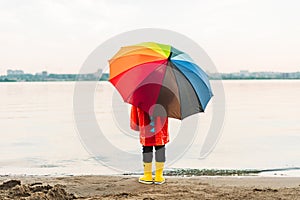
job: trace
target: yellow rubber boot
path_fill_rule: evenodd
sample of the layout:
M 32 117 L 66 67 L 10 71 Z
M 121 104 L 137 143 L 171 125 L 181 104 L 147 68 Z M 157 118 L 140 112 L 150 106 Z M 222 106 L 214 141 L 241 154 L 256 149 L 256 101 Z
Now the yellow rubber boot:
M 163 176 L 164 162 L 156 162 L 156 167 L 155 176 L 154 183 L 157 184 L 163 184 L 165 182 L 165 178 Z
M 145 184 L 153 184 L 152 173 L 152 162 L 150 163 L 146 163 L 142 164 L 144 165 L 144 174 L 143 176 L 139 178 L 139 182 Z

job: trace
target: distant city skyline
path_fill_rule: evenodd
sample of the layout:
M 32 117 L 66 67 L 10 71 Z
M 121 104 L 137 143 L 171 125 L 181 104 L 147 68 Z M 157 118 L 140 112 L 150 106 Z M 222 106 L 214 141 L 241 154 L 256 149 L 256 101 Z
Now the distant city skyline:
M 109 77 L 109 74 L 105 72 L 102 73 L 102 69 L 98 69 L 98 70 L 92 73 L 84 73 L 78 74 L 74 73 L 70 74 L 64 74 L 48 73 L 47 71 L 37 72 L 34 74 L 29 73 L 22 70 L 12 70 L 7 70 L 7 75 L 0 75 L 0 82 L 33 82 L 40 81 L 44 82 L 51 81 L 96 81 L 94 80 L 103 81 L 108 81 Z M 279 72 L 251 72 L 247 70 L 241 70 L 240 72 L 226 73 L 207 73 L 209 79 L 213 80 L 217 80 L 221 79 L 226 80 L 240 80 L 244 79 L 248 80 L 261 79 L 300 79 L 300 71 L 298 72 L 285 73 Z
M 122 1 L 118 0 L 112 1 L 79 0 L 69 1 L 50 0 L 38 1 L 33 0 L 25 1 L 12 0 L 14 1 L 0 1 L 0 74 L 4 75 L 7 69 L 21 69 L 32 74 L 38 71 L 47 71 L 55 73 L 78 73 L 82 64 L 91 52 L 104 41 L 120 33 L 134 29 L 150 27 L 169 29 L 184 34 L 196 42 L 204 49 L 215 64 L 219 72 L 237 72 L 241 70 L 291 72 L 300 71 L 300 58 L 299 54 L 300 38 L 300 1 L 294 0 L 234 0 L 218 1 L 192 0 L 184 2 L 179 0 L 153 1 Z
M 11 75 L 12 74 L 40 74 L 44 73 L 51 74 L 78 74 L 79 72 L 80 71 L 74 72 L 58 73 L 56 72 L 44 70 L 37 71 L 31 72 L 24 70 L 20 68 L 17 68 L 15 69 L 10 68 L 5 70 L 4 69 L 5 73 L 1 74 L 0 72 L 0 76 L 3 75 L 1 76 L 9 75 L 9 71 L 12 71 Z M 223 74 L 230 73 L 253 73 L 257 72 L 260 73 L 264 72 L 277 73 L 289 73 L 300 72 L 300 68 L 298 71 L 252 71 L 248 69 L 241 69 L 243 70 L 236 71 L 222 72 L 218 72 Z M 107 71 L 103 71 L 103 73 L 109 73 L 109 71 L 105 70 Z M 92 73 L 96 73 L 94 72 L 89 72 Z M 99 69 L 100 71 L 102 70 L 100 69 Z
M 9 75 L 9 72 L 7 71 L 15 71 L 12 73 L 17 73 L 19 72 L 25 74 L 39 74 L 45 72 L 55 74 L 78 74 L 79 72 L 80 71 L 70 72 L 65 72 L 61 73 L 57 72 L 44 70 L 34 71 L 27 71 L 23 69 L 19 68 L 10 68 L 8 69 L 3 69 L 4 73 L 0 73 L 0 76 L 7 75 Z M 219 73 L 224 73 L 222 74 L 229 73 L 243 73 L 247 72 L 251 73 L 256 72 L 270 72 L 270 73 L 274 72 L 283 73 L 287 73 L 300 72 L 300 67 L 299 70 L 291 71 L 270 71 L 265 70 L 259 71 L 252 71 L 248 69 L 243 69 L 236 71 L 229 71 L 223 72 L 219 71 Z M 105 73 L 109 73 L 108 69 L 102 72 Z M 89 73 L 93 73 L 95 72 L 91 72 Z

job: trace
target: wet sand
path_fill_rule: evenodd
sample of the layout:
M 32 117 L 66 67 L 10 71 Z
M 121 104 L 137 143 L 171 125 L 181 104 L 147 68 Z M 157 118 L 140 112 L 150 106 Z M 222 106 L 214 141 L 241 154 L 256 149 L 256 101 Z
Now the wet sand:
M 0 199 L 93 199 L 162 199 L 250 199 L 291 199 L 300 200 L 300 177 L 263 177 L 251 176 L 229 177 L 167 177 L 166 183 L 162 185 L 145 185 L 137 182 L 138 176 L 71 176 L 61 177 L 39 176 L 0 176 Z M 21 183 L 13 181 L 3 185 L 2 183 L 10 180 L 19 180 Z

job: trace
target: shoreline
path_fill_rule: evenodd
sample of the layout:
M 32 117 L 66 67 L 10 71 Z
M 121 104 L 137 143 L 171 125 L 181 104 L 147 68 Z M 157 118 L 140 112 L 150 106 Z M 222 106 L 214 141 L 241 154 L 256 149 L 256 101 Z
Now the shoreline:
M 287 167 L 285 168 L 267 168 L 263 169 L 249 168 L 242 169 L 238 168 L 166 168 L 164 171 L 164 175 L 167 176 L 181 177 L 216 176 L 224 177 L 241 176 L 241 177 L 246 176 L 269 177 L 300 177 L 300 167 Z M 11 176 L 48 176 L 53 177 L 66 176 L 90 176 L 88 175 L 97 176 L 101 176 L 105 175 L 112 176 L 119 176 L 125 175 L 130 176 L 138 176 L 142 174 L 142 171 L 136 172 L 126 172 L 122 173 L 116 171 L 111 173 L 106 171 L 98 172 L 92 172 L 92 171 L 85 173 L 72 172 L 70 170 L 64 171 L 57 173 L 57 170 L 51 171 L 53 170 L 47 171 L 48 170 L 43 171 L 39 171 L 35 170 L 34 173 L 30 173 L 28 169 L 16 170 L 11 171 L 10 169 L 2 170 L 2 175 L 0 172 L 0 177 Z M 52 167 L 48 168 L 52 170 Z
M 81 199 L 173 199 L 241 199 L 300 199 L 300 177 L 270 177 L 248 176 L 200 176 L 188 177 L 166 176 L 166 183 L 162 185 L 146 185 L 138 183 L 138 175 L 111 175 L 67 176 L 56 177 L 48 176 L 24 176 L 0 176 L 0 183 L 11 180 L 17 180 L 21 182 L 21 185 L 17 185 L 7 190 L 2 190 L 0 185 L 0 199 L 5 199 L 8 195 L 8 199 L 16 199 L 20 197 L 20 193 L 25 191 L 25 199 L 30 199 L 37 196 L 52 194 L 55 198 L 70 199 L 74 197 Z M 65 198 L 58 196 L 63 194 Z

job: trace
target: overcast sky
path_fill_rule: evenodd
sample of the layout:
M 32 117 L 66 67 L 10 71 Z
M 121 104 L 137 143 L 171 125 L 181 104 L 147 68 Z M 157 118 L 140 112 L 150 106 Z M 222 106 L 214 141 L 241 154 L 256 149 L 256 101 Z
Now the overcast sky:
M 220 72 L 229 72 L 247 69 L 251 71 L 300 71 L 300 0 L 204 0 L 184 0 L 157 1 L 129 0 L 112 0 L 108 1 L 94 0 L 13 0 L 0 0 L 0 74 L 6 74 L 6 69 L 22 69 L 26 72 L 32 73 L 44 70 L 56 73 L 77 73 L 80 67 L 89 54 L 102 42 L 115 35 L 130 30 L 149 27 L 170 29 L 186 35 L 198 43 L 208 54 L 212 59 Z

